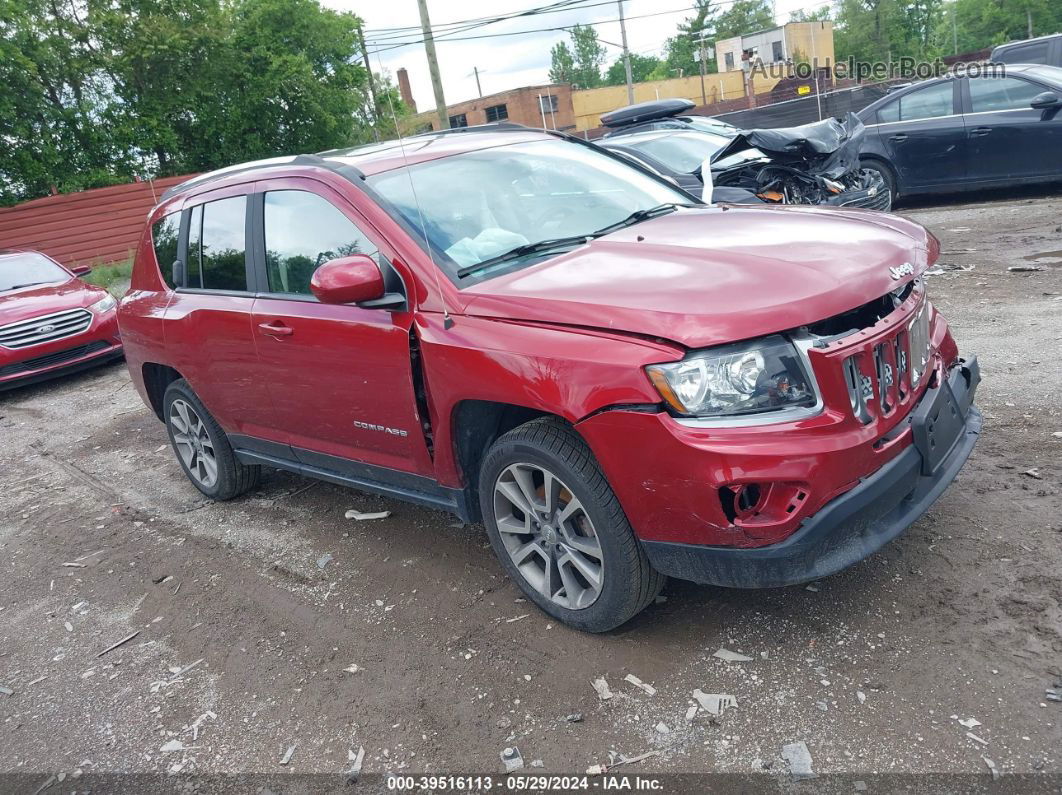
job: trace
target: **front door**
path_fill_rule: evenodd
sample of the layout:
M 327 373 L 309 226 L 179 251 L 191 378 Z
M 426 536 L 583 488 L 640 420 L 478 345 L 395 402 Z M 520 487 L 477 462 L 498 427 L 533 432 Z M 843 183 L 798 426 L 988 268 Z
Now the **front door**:
M 370 255 L 384 268 L 394 259 L 387 247 L 344 197 L 312 179 L 280 179 L 257 183 L 254 212 L 259 213 L 258 270 L 264 285 L 255 302 L 252 321 L 263 378 L 268 385 L 279 427 L 300 460 L 309 465 L 342 471 L 352 461 L 423 475 L 431 474 L 432 468 L 415 398 L 410 347 L 411 312 L 319 303 L 310 291 L 310 278 L 318 266 L 333 258 L 359 253 Z
M 962 182 L 966 171 L 966 139 L 956 95 L 958 81 L 947 79 L 901 95 L 892 102 L 878 109 L 878 134 L 891 162 L 896 167 L 902 191 L 913 191 Z
M 964 113 L 969 155 L 969 178 L 973 181 L 1007 181 L 1019 179 L 1056 178 L 1062 173 L 1062 115 L 1058 111 L 1033 109 L 1029 104 L 1034 97 L 1051 89 L 1019 76 L 968 78 L 968 112 Z

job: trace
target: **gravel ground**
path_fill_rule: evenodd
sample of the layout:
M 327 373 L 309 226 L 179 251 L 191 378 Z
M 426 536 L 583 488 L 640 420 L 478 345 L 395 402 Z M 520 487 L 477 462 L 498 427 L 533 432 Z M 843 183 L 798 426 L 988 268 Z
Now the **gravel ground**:
M 352 749 L 365 748 L 365 772 L 501 772 L 501 749 L 517 745 L 530 772 L 580 773 L 617 755 L 655 754 L 622 769 L 633 773 L 786 771 L 782 746 L 805 742 L 816 773 L 972 773 L 990 781 L 990 761 L 999 773 L 1062 773 L 1062 704 L 1045 700 L 1045 689 L 1062 685 L 1062 410 L 1062 198 L 1041 193 L 972 203 L 943 202 L 899 210 L 930 227 L 943 241 L 943 273 L 930 277 L 931 297 L 951 321 L 962 350 L 979 353 L 984 379 L 978 398 L 986 418 L 984 435 L 960 478 L 919 523 L 873 558 L 816 585 L 750 593 L 670 582 L 660 602 L 615 633 L 589 637 L 551 622 L 521 598 L 494 560 L 481 526 L 462 526 L 448 515 L 270 471 L 257 493 L 226 505 L 205 502 L 179 471 L 161 425 L 142 405 L 121 364 L 0 396 L 0 683 L 14 692 L 0 697 L 0 773 L 30 773 L 34 789 L 52 774 L 115 772 L 180 773 L 341 773 Z M 736 705 L 717 718 L 685 718 L 694 690 L 733 695 Z M 360 522 L 343 518 L 349 508 L 392 511 L 389 519 Z M 604 676 L 615 695 L 605 702 L 590 684 Z M 751 659 L 730 663 L 712 655 L 722 647 Z M 656 688 L 653 696 L 624 680 L 630 673 Z M 1039 266 L 1038 272 L 1009 272 L 1009 266 Z

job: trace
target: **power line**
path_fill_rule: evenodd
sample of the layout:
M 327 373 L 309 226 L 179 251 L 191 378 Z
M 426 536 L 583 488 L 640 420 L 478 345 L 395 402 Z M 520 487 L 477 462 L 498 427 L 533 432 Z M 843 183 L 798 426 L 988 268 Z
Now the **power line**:
M 565 10 L 569 7 L 580 5 L 588 0 L 559 0 L 551 4 L 489 17 L 482 17 L 443 23 L 433 24 L 433 30 L 458 26 L 467 24 L 491 22 L 531 15 Z M 409 31 L 416 32 L 420 30 L 420 26 L 412 25 L 387 28 L 367 28 L 368 33 L 395 33 L 403 31 Z M 606 2 L 593 3 L 592 5 L 603 5 L 612 0 L 606 0 Z
M 435 37 L 436 42 L 453 42 L 494 38 L 545 32 L 568 31 L 580 25 L 587 26 L 593 26 L 618 22 L 618 17 L 608 19 L 569 25 L 490 34 L 483 34 L 471 36 L 454 36 L 445 34 Z M 696 7 L 685 7 L 668 11 L 626 17 L 626 20 L 639 19 L 686 12 L 694 9 Z M 424 39 L 416 39 L 381 48 L 373 52 L 385 52 L 403 47 L 422 43 Z M 735 3 L 738 0 L 730 0 Z

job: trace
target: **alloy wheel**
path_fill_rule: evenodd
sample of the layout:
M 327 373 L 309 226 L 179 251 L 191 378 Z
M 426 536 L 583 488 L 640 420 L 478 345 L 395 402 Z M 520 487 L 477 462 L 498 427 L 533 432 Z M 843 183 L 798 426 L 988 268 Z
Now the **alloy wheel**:
M 496 480 L 494 490 L 494 515 L 500 539 L 515 566 L 530 586 L 554 603 L 571 610 L 585 609 L 593 604 L 600 595 L 604 579 L 604 561 L 600 542 L 592 521 L 578 498 L 554 473 L 537 464 L 516 463 L 507 467 Z
M 213 442 L 202 419 L 191 405 L 183 399 L 178 398 L 171 403 L 169 414 L 169 423 L 175 448 L 191 477 L 204 488 L 211 488 L 216 484 L 218 477 L 218 466 Z

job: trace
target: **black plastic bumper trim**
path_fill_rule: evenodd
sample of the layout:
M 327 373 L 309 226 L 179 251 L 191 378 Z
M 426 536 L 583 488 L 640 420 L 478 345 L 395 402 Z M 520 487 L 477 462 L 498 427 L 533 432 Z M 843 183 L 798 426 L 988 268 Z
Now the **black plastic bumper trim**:
M 642 541 L 653 568 L 666 575 L 703 584 L 740 588 L 778 587 L 811 581 L 836 573 L 876 552 L 920 518 L 950 485 L 970 455 L 982 428 L 983 418 L 972 402 L 980 377 L 976 358 L 955 367 L 944 384 L 929 390 L 912 413 L 916 441 L 893 460 L 811 516 L 790 537 L 776 544 L 755 548 L 718 547 L 666 542 Z M 927 436 L 919 426 L 931 412 L 922 408 L 941 405 L 958 406 L 963 416 L 959 430 L 945 457 L 935 461 L 931 474 L 923 474 L 924 458 L 918 440 Z

